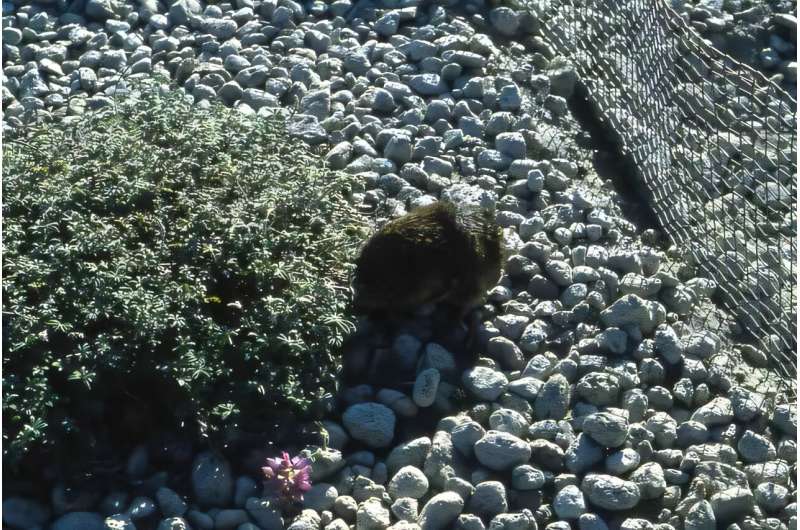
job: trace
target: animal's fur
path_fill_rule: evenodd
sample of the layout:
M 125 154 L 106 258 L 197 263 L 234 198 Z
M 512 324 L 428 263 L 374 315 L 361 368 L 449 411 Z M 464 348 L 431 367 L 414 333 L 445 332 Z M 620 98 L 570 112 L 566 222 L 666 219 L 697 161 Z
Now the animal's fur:
M 481 209 L 439 202 L 417 209 L 386 224 L 367 242 L 356 262 L 354 307 L 357 312 L 366 313 L 382 312 L 392 314 L 410 311 L 424 304 L 437 302 L 450 305 L 462 319 L 469 310 L 479 304 L 486 290 L 492 287 L 499 279 L 502 260 L 502 231 L 495 222 L 493 214 Z

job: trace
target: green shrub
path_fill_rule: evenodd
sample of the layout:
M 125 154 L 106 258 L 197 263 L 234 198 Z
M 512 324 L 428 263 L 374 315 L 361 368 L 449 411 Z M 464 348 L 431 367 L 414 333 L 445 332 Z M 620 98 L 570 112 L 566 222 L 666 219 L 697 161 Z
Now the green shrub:
M 298 141 L 288 138 L 279 118 L 249 118 L 219 106 L 203 111 L 189 105 L 178 95 L 146 89 L 138 102 L 121 102 L 104 116 L 86 117 L 76 124 L 38 129 L 6 143 L 3 155 L 4 266 L 3 417 L 4 457 L 11 462 L 32 447 L 52 447 L 69 434 L 84 433 L 125 413 L 114 408 L 122 395 L 159 408 L 207 433 L 221 426 L 243 423 L 280 408 L 302 413 L 334 388 L 337 366 L 336 349 L 353 325 L 346 312 L 352 256 L 365 233 L 363 220 L 347 200 L 354 177 L 326 171 L 318 155 Z

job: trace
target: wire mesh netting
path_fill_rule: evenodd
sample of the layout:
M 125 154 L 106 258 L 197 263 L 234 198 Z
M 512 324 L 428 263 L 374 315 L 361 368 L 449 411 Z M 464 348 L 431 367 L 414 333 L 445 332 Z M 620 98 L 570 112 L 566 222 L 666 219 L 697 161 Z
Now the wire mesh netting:
M 572 61 L 595 110 L 624 153 L 633 159 L 637 178 L 643 183 L 661 227 L 699 277 L 704 276 L 717 282 L 716 300 L 729 310 L 755 339 L 785 382 L 796 378 L 796 164 L 795 101 L 771 80 L 715 50 L 688 26 L 685 20 L 661 0 L 533 0 L 514 3 L 534 14 L 541 24 L 541 34 L 554 52 Z

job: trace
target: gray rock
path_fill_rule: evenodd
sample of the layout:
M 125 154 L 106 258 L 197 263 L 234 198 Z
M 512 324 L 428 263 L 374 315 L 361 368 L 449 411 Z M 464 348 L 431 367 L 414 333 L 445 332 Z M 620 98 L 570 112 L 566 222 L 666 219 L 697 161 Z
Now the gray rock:
M 300 102 L 300 112 L 316 117 L 320 122 L 329 116 L 331 109 L 331 96 L 328 90 L 315 90 L 307 92 L 302 98 Z
M 611 448 L 621 446 L 627 437 L 628 424 L 626 418 L 618 415 L 607 413 L 595 413 L 587 416 L 583 422 L 583 431 L 595 441 L 602 446 Z
M 574 91 L 578 78 L 575 68 L 571 65 L 566 65 L 547 72 L 550 84 L 551 94 L 565 98 L 570 98 Z
M 698 463 L 695 467 L 695 475 L 704 479 L 708 493 L 712 494 L 725 489 L 735 487 L 747 487 L 748 481 L 745 473 L 733 466 L 719 462 L 711 461 Z
M 394 435 L 395 421 L 395 413 L 387 407 L 378 403 L 360 403 L 349 407 L 343 414 L 343 424 L 352 438 L 363 442 L 371 447 L 385 447 L 389 445 Z
M 677 422 L 669 414 L 662 412 L 658 412 L 649 417 L 646 423 L 647 428 L 654 436 L 655 442 L 659 447 L 668 448 L 672 446 L 677 438 Z
M 459 424 L 452 429 L 451 437 L 454 447 L 466 457 L 472 457 L 474 454 L 474 444 L 485 435 L 485 430 L 480 424 L 474 421 L 468 421 Z
M 648 298 L 657 294 L 661 288 L 662 283 L 660 279 L 656 277 L 646 277 L 636 273 L 626 273 L 620 281 L 619 287 L 622 294 L 634 294 L 643 298 Z
M 384 149 L 383 153 L 386 158 L 395 162 L 398 164 L 403 164 L 411 161 L 412 157 L 412 147 L 411 140 L 408 136 L 402 135 L 397 135 L 390 138 Z
M 497 135 L 495 139 L 495 146 L 498 151 L 512 159 L 524 159 L 526 155 L 527 149 L 524 136 L 518 132 L 504 132 Z
M 429 368 L 419 373 L 415 381 L 412 394 L 414 403 L 420 407 L 429 407 L 434 403 L 441 378 L 440 373 L 436 368 Z
M 716 519 L 711 504 L 705 500 L 700 500 L 689 509 L 685 517 L 684 526 L 684 530 L 716 530 Z
M 287 528 L 287 530 L 315 530 L 319 528 L 321 524 L 321 516 L 312 510 L 304 509 L 301 512 Z
M 99 514 L 91 512 L 71 512 L 63 515 L 54 521 L 49 530 L 105 530 L 104 518 Z
M 233 528 L 248 522 L 248 513 L 242 509 L 225 509 L 217 511 L 214 518 L 215 522 L 215 528 L 222 529 Z
M 115 514 L 105 518 L 104 523 L 104 527 L 109 530 L 136 530 L 136 527 L 130 515 L 126 514 Z
M 677 335 L 672 327 L 662 323 L 656 330 L 655 335 L 655 349 L 668 363 L 673 364 L 679 363 L 682 357 L 684 349 L 683 343 Z
M 772 423 L 783 432 L 791 436 L 796 437 L 797 435 L 797 421 L 796 404 L 783 403 L 776 406 L 773 414 Z
M 483 524 L 483 520 L 479 517 L 470 513 L 465 513 L 458 516 L 458 518 L 453 526 L 457 530 L 486 530 L 486 525 Z
M 313 116 L 302 114 L 297 114 L 286 124 L 286 131 L 291 136 L 299 138 L 310 145 L 317 145 L 327 141 L 327 134 L 324 128 L 320 125 L 318 120 Z
M 116 15 L 115 10 L 119 8 L 114 0 L 88 0 L 85 6 L 86 17 L 100 21 L 104 21 L 110 18 L 115 18 Z
M 2 30 L 2 39 L 4 43 L 10 46 L 16 46 L 21 42 L 22 38 L 22 33 L 19 29 L 12 27 L 4 27 Z
M 269 70 L 267 66 L 258 64 L 244 69 L 238 72 L 234 79 L 238 83 L 244 87 L 250 88 L 263 87 L 265 84 L 269 75 Z M 275 95 L 282 95 L 281 91 L 276 87 L 284 85 L 276 80 L 272 82 L 275 83 L 276 88 L 270 90 L 269 85 L 266 86 L 267 90 L 271 92 L 275 91 Z M 287 85 L 288 88 L 288 81 L 286 81 Z
M 539 469 L 529 465 L 522 465 L 515 467 L 512 471 L 512 487 L 517 490 L 539 490 L 545 485 L 546 478 L 543 472 Z
M 492 337 L 489 341 L 487 352 L 490 357 L 498 361 L 503 368 L 512 370 L 524 367 L 524 356 L 521 350 L 513 341 L 503 337 Z
M 361 51 L 348 51 L 342 59 L 342 65 L 345 70 L 359 76 L 366 74 L 372 65 L 366 55 Z
M 624 448 L 616 452 L 609 454 L 605 459 L 605 467 L 608 472 L 617 476 L 622 475 L 638 467 L 641 458 L 638 452 L 630 448 Z
M 489 19 L 494 29 L 503 35 L 508 37 L 513 36 L 520 30 L 520 18 L 518 13 L 507 7 L 498 7 L 491 10 L 489 14 Z
M 446 82 L 437 74 L 429 73 L 425 73 L 411 76 L 408 83 L 410 88 L 422 96 L 435 96 L 446 92 L 448 89 Z
M 754 499 L 759 506 L 768 513 L 777 513 L 789 503 L 789 491 L 786 487 L 769 482 L 757 484 L 754 493 Z
M 389 510 L 382 505 L 380 499 L 376 498 L 369 498 L 361 504 L 357 512 L 356 521 L 356 527 L 360 530 L 383 530 L 388 527 L 391 523 Z
M 53 487 L 50 495 L 52 508 L 55 514 L 62 514 L 68 512 L 87 511 L 96 501 L 96 494 L 86 489 L 69 490 L 62 482 Z
M 420 513 L 419 524 L 421 530 L 441 530 L 449 526 L 458 516 L 464 508 L 464 501 L 461 496 L 453 492 L 445 492 L 433 496 L 425 505 Z
M 235 81 L 226 82 L 217 92 L 217 94 L 226 104 L 230 105 L 241 98 L 244 91 Z
M 240 476 L 235 480 L 234 495 L 234 505 L 239 508 L 243 508 L 245 506 L 247 499 L 256 495 L 258 490 L 258 485 L 255 480 L 254 480 L 248 476 Z
M 304 37 L 306 45 L 318 54 L 324 53 L 331 46 L 331 37 L 320 31 L 312 29 L 305 33 Z
M 211 452 L 205 452 L 198 455 L 193 462 L 191 480 L 196 502 L 206 506 L 223 507 L 229 504 L 232 499 L 234 483 L 229 463 L 224 458 Z
M 737 420 L 745 422 L 750 421 L 758 415 L 762 413 L 767 404 L 765 397 L 760 394 L 735 385 L 728 390 L 727 397 L 731 400 L 734 416 Z
M 38 69 L 32 69 L 23 74 L 20 80 L 19 92 L 18 96 L 20 100 L 29 97 L 40 97 L 45 96 L 50 93 L 50 89 L 41 76 Z
M 398 30 L 400 19 L 400 13 L 396 10 L 391 10 L 383 15 L 375 22 L 374 27 L 375 32 L 379 35 L 387 37 L 395 34 Z
M 685 351 L 690 354 L 703 359 L 709 358 L 719 351 L 720 340 L 717 336 L 710 332 L 702 331 L 690 335 L 685 341 Z
M 353 152 L 353 146 L 350 142 L 344 141 L 339 143 L 330 150 L 325 157 L 325 160 L 332 169 L 343 169 L 350 160 Z
M 428 480 L 424 473 L 419 469 L 413 466 L 406 466 L 397 471 L 390 481 L 388 488 L 389 493 L 394 500 L 403 497 L 407 497 L 417 499 L 421 498 L 428 492 L 429 484 Z
M 606 309 L 601 312 L 600 317 L 605 326 L 623 327 L 631 325 L 638 326 L 644 334 L 649 334 L 660 324 L 666 320 L 666 312 L 663 306 L 658 302 L 645 300 L 635 295 L 624 295 Z
M 303 507 L 309 509 L 319 512 L 332 509 L 338 496 L 338 491 L 332 484 L 324 483 L 313 484 L 310 490 L 304 493 L 303 498 Z
M 501 333 L 505 337 L 513 341 L 519 340 L 525 328 L 529 321 L 529 317 L 515 314 L 506 314 L 498 316 L 494 319 L 493 323 Z
M 333 512 L 346 521 L 351 523 L 355 521 L 357 513 L 358 505 L 357 501 L 349 495 L 341 495 L 334 501 Z
M 320 482 L 325 480 L 332 476 L 345 466 L 345 462 L 340 451 L 331 448 L 325 449 L 320 448 L 315 450 L 311 466 L 311 479 L 312 483 Z
M 591 513 L 588 513 L 581 515 L 578 521 L 578 526 L 579 530 L 608 530 L 608 527 L 604 521 L 600 517 L 595 514 Z
M 542 320 L 536 320 L 526 327 L 519 339 L 519 345 L 522 350 L 527 353 L 535 353 L 539 350 L 541 346 L 548 338 L 548 326 Z M 543 288 L 544 292 L 548 290 L 552 287 L 557 294 L 558 288 L 550 282 L 539 276 L 547 284 Z M 532 374 L 523 374 L 532 376 L 543 380 L 547 376 L 540 376 Z M 533 279 L 528 289 L 530 293 Z
M 369 90 L 359 99 L 364 101 L 373 111 L 380 113 L 392 113 L 396 107 L 395 97 L 389 91 L 382 88 L 374 88 Z
M 245 505 L 246 510 L 259 527 L 265 530 L 284 530 L 284 523 L 280 508 L 276 506 L 275 501 L 268 499 L 261 499 L 254 497 L 248 499 Z
M 767 462 L 752 464 L 745 466 L 745 472 L 750 484 L 758 484 L 764 482 L 771 482 L 782 485 L 789 485 L 791 473 L 789 463 L 779 460 L 773 460 Z
M 722 425 L 728 424 L 733 418 L 733 409 L 731 401 L 727 398 L 723 397 L 717 397 L 696 410 L 691 416 L 691 420 L 701 423 L 707 426 Z
M 453 446 L 451 436 L 447 431 L 441 430 L 436 432 L 433 438 L 430 451 L 426 456 L 425 461 L 422 467 L 426 475 L 429 479 L 431 486 L 438 489 L 442 489 L 446 480 L 452 475 L 455 455 L 455 450 Z
M 556 374 L 549 377 L 544 385 L 540 390 L 536 398 L 534 405 L 535 414 L 537 419 L 561 419 L 565 417 L 569 407 L 570 399 L 570 386 L 568 381 L 562 374 Z
M 752 513 L 755 504 L 753 495 L 749 488 L 745 488 L 735 487 L 716 493 L 711 497 L 710 502 L 716 521 L 720 524 L 733 522 L 748 514 Z
M 637 505 L 640 499 L 639 487 L 635 483 L 608 475 L 590 473 L 585 476 L 581 483 L 581 489 L 591 504 L 597 507 L 613 511 L 626 510 L 632 508 Z
M 392 512 L 400 521 L 404 521 L 412 523 L 416 523 L 418 520 L 418 503 L 417 499 L 407 498 L 400 498 L 395 501 L 390 508 Z
M 775 210 L 782 210 L 791 208 L 792 196 L 793 196 L 790 190 L 781 184 L 776 182 L 767 182 L 757 186 L 753 192 L 753 198 L 756 204 Z
M 464 372 L 462 379 L 463 383 L 467 390 L 480 399 L 486 401 L 494 401 L 504 392 L 508 384 L 506 376 L 501 372 L 486 367 L 478 366 Z
M 511 84 L 503 87 L 500 92 L 498 100 L 500 110 L 517 111 L 521 107 L 522 101 L 522 97 L 519 88 L 516 84 Z
M 496 481 L 488 481 L 480 483 L 476 486 L 475 491 L 469 501 L 468 506 L 469 511 L 482 517 L 490 518 L 500 513 L 506 512 L 508 508 L 508 504 L 504 485 L 500 482 Z
M 490 522 L 489 530 L 537 530 L 536 521 L 532 513 L 528 509 L 524 509 L 519 513 L 505 513 L 496 515 Z
M 181 517 L 169 517 L 160 521 L 155 530 L 191 530 L 191 528 L 185 519 Z M 210 521 L 210 526 L 206 527 L 195 525 L 195 530 L 203 530 L 206 528 L 213 528 L 213 520 Z
M 196 510 L 190 510 L 186 516 L 186 520 L 197 530 L 213 530 L 214 526 L 214 522 L 213 517 L 203 512 Z M 277 527 L 269 527 L 275 530 Z M 282 530 L 283 526 L 280 527 Z
M 572 473 L 581 474 L 586 472 L 597 464 L 603 460 L 603 449 L 584 433 L 581 433 L 570 445 L 565 453 L 565 460 L 566 466 Z
M 552 356 L 549 356 L 542 354 L 532 356 L 522 373 L 523 376 L 528 376 L 545 381 L 549 378 L 552 373 L 555 366 Z
M 176 0 L 171 3 L 169 10 L 169 17 L 173 25 L 182 25 L 187 26 L 189 23 L 189 18 L 194 15 L 199 15 L 202 11 L 202 6 L 198 0 Z
M 650 462 L 644 464 L 630 474 L 629 480 L 638 484 L 642 499 L 647 500 L 655 499 L 662 496 L 666 490 L 667 486 L 663 468 L 656 462 Z
M 487 63 L 487 59 L 479 54 L 463 50 L 448 50 L 442 53 L 442 59 L 446 61 L 455 63 L 467 68 L 483 68 Z
M 424 465 L 425 459 L 432 447 L 432 442 L 430 438 L 426 437 L 421 437 L 398 445 L 393 448 L 386 459 L 386 464 L 390 473 L 394 473 L 404 466 L 412 466 L 420 468 Z
M 568 485 L 560 490 L 555 496 L 553 503 L 553 507 L 557 515 L 560 519 L 569 520 L 577 519 L 586 512 L 586 504 L 583 493 L 576 485 Z
M 490 469 L 497 470 L 505 470 L 527 462 L 531 455 L 531 448 L 526 442 L 511 434 L 504 432 L 490 430 L 479 440 L 475 444 L 474 449 L 475 455 L 480 463 Z
M 769 439 L 765 437 L 748 430 L 742 435 L 737 444 L 737 448 L 743 460 L 748 463 L 763 462 L 775 459 L 776 455 L 775 447 Z
M 132 500 L 127 512 L 131 519 L 136 520 L 149 517 L 153 515 L 157 512 L 157 508 L 154 502 L 149 497 L 139 496 Z
M 37 501 L 20 497 L 9 497 L 3 500 L 2 507 L 2 520 L 4 524 L 12 527 L 24 529 L 43 526 L 50 518 L 50 509 L 45 505 Z
M 489 418 L 489 425 L 492 430 L 506 432 L 518 437 L 522 437 L 527 433 L 528 427 L 528 422 L 522 414 L 514 410 L 502 408 L 492 413 Z
M 508 391 L 527 400 L 531 401 L 535 400 L 544 384 L 541 380 L 534 377 L 523 377 L 509 383 L 508 387 Z
M 426 58 L 434 56 L 437 52 L 437 45 L 426 41 L 416 39 L 400 46 L 399 49 L 413 62 L 418 62 Z
M 235 21 L 228 19 L 218 19 L 208 18 L 203 21 L 202 26 L 204 31 L 212 35 L 222 42 L 233 37 L 238 27 Z
M 101 513 L 105 515 L 111 515 L 125 512 L 129 504 L 129 496 L 126 492 L 120 491 L 113 491 L 104 496 L 104 497 L 101 501 L 99 507 Z

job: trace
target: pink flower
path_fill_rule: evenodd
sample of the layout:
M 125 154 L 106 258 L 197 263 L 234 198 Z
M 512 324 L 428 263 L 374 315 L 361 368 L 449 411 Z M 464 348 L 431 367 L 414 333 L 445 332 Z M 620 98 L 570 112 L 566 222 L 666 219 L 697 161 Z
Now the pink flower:
M 261 469 L 267 481 L 279 496 L 287 500 L 296 501 L 302 500 L 303 494 L 311 488 L 310 477 L 310 461 L 305 458 L 297 457 L 291 458 L 287 452 L 283 452 L 280 458 L 266 458 L 266 465 Z

